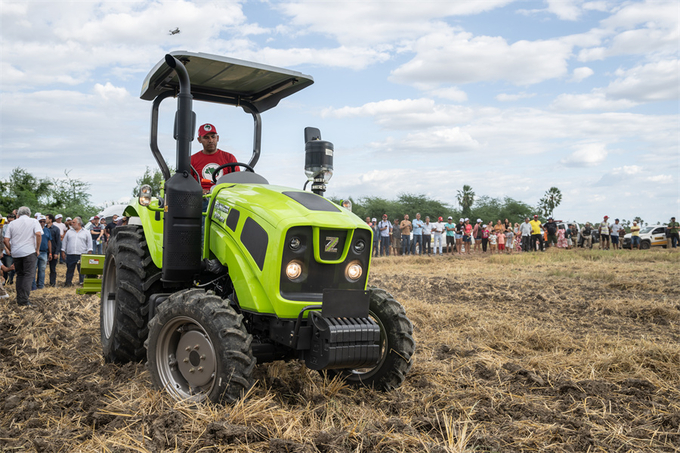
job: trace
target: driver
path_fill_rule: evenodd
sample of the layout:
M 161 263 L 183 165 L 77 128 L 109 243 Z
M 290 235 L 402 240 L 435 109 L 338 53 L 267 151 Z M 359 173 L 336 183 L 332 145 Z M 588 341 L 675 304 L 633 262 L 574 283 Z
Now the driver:
M 198 141 L 204 147 L 201 151 L 196 153 L 191 156 L 191 164 L 196 170 L 200 176 L 200 181 L 204 194 L 208 193 L 213 185 L 213 173 L 220 165 L 237 162 L 235 156 L 230 153 L 221 150 L 216 147 L 219 140 L 219 136 L 214 125 L 207 123 L 200 126 L 198 130 Z M 238 166 L 221 169 L 217 177 L 233 171 L 239 171 Z

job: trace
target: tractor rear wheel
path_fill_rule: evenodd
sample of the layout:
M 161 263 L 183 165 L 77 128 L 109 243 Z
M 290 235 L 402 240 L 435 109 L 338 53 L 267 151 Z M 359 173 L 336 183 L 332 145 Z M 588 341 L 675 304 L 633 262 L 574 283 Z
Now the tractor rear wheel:
M 403 306 L 394 299 L 392 295 L 379 288 L 369 287 L 370 297 L 369 315 L 380 327 L 381 356 L 377 364 L 371 368 L 344 370 L 326 370 L 330 376 L 340 375 L 347 383 L 357 386 L 366 386 L 385 391 L 397 388 L 402 384 L 412 365 L 412 360 L 415 350 L 415 342 L 413 338 L 413 327 L 404 310 Z
M 159 289 L 161 272 L 152 261 L 141 225 L 118 226 L 106 250 L 101 296 L 100 324 L 103 355 L 106 362 L 126 363 L 143 361 L 146 356 L 144 345 L 148 332 L 147 321 L 149 307 L 147 298 Z
M 159 306 L 156 314 L 149 324 L 149 338 L 147 342 L 148 366 L 152 381 L 157 388 L 167 390 L 174 399 L 198 402 L 209 400 L 215 403 L 233 403 L 246 394 L 253 384 L 252 373 L 256 363 L 251 350 L 252 336 L 246 332 L 242 314 L 237 314 L 227 303 L 217 296 L 199 289 L 190 289 L 175 293 Z

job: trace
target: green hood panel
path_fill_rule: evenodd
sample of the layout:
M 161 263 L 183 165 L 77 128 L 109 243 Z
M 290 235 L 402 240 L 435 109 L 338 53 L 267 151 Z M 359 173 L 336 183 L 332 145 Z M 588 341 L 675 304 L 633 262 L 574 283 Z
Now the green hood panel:
M 352 229 L 366 226 L 357 216 L 321 197 L 312 193 L 281 186 L 254 184 L 227 184 L 213 188 L 213 195 L 217 201 L 231 207 L 247 210 L 277 229 L 303 224 L 344 229 Z M 292 197 L 301 199 L 304 205 Z

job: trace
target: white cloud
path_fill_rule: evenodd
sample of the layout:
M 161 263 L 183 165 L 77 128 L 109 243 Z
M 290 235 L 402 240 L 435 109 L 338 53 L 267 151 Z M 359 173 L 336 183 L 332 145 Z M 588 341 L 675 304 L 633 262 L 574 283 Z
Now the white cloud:
M 576 150 L 569 155 L 566 159 L 561 160 L 562 164 L 569 167 L 592 167 L 601 164 L 606 158 L 608 153 L 604 144 L 600 143 L 591 143 L 587 144 L 578 145 Z
M 639 102 L 647 102 L 662 101 L 678 99 L 680 91 L 680 59 L 665 60 L 638 66 L 627 70 L 619 70 L 615 72 L 618 78 L 609 85 L 606 90 L 607 96 L 616 99 L 627 99 Z
M 581 17 L 581 7 L 582 0 L 547 0 L 548 6 L 548 11 L 557 15 L 560 19 L 574 21 Z
M 591 68 L 587 67 L 580 67 L 574 69 L 573 74 L 571 81 L 578 82 L 580 82 L 594 74 L 594 72 Z
M 91 80 L 95 71 L 103 67 L 112 71 L 123 66 L 128 73 L 143 74 L 169 48 L 199 49 L 204 52 L 214 51 L 220 46 L 219 34 L 225 31 L 238 32 L 238 27 L 244 25 L 245 18 L 238 3 L 198 4 L 185 1 L 163 1 L 140 3 L 125 2 L 97 4 L 88 2 L 66 3 L 30 2 L 10 20 L 7 14 L 3 14 L 1 39 L 3 90 L 19 89 L 56 84 L 75 85 Z M 183 32 L 172 37 L 168 31 L 178 26 Z M 206 21 L 206 17 L 219 17 L 220 20 Z
M 261 49 L 243 50 L 237 52 L 239 58 L 265 63 L 270 65 L 287 67 L 305 64 L 317 66 L 342 67 L 358 70 L 363 69 L 374 63 L 390 60 L 390 53 L 365 47 L 351 47 L 341 46 L 336 48 L 301 48 L 279 49 L 267 47 Z
M 381 152 L 398 153 L 405 153 L 410 154 L 417 150 L 417 154 L 426 154 L 457 153 L 475 150 L 480 147 L 480 143 L 471 136 L 470 133 L 459 127 L 436 127 L 423 131 L 410 133 L 405 136 L 398 139 L 390 138 L 382 142 L 376 142 L 371 144 L 373 148 Z
M 561 94 L 554 100 L 550 107 L 555 110 L 564 111 L 594 110 L 613 111 L 627 109 L 638 105 L 638 103 L 625 99 L 621 99 L 615 100 L 607 98 L 606 94 L 599 89 L 590 93 L 573 95 L 571 94 Z
M 602 60 L 608 57 L 620 55 L 649 55 L 658 54 L 665 58 L 672 56 L 677 56 L 680 36 L 679 16 L 677 2 L 667 1 L 648 1 L 646 2 L 630 2 L 625 4 L 612 15 L 601 21 L 599 29 L 591 30 L 590 35 L 594 37 L 599 36 L 601 42 L 583 49 L 579 52 L 578 59 L 582 61 Z
M 447 105 L 437 104 L 433 100 L 425 98 L 399 100 L 391 99 L 378 102 L 368 103 L 358 107 L 326 108 L 321 113 L 322 118 L 344 118 L 373 117 L 377 124 L 387 129 L 398 130 L 410 130 L 420 128 L 427 128 L 453 124 L 471 120 L 474 112 L 471 108 L 454 105 Z
M 638 165 L 631 165 L 614 168 L 610 171 L 603 174 L 601 178 L 593 185 L 605 187 L 612 186 L 639 187 L 647 187 L 650 183 L 663 184 L 667 184 L 673 182 L 673 178 L 671 175 L 661 174 L 654 175 L 649 171 Z
M 651 176 L 647 178 L 648 181 L 656 183 L 661 183 L 665 184 L 673 182 L 673 176 L 671 175 L 654 175 L 656 176 Z
M 406 146 L 412 146 L 411 153 L 427 153 L 428 147 L 438 150 L 447 148 L 446 137 L 442 130 L 457 127 L 466 134 L 492 159 L 510 154 L 516 156 L 554 154 L 560 156 L 574 153 L 573 143 L 599 143 L 605 146 L 617 146 L 630 140 L 635 140 L 637 152 L 653 150 L 650 156 L 659 159 L 652 164 L 657 166 L 676 158 L 678 138 L 677 117 L 670 115 L 647 115 L 627 113 L 560 113 L 530 108 L 497 109 L 439 104 L 430 99 L 413 99 L 397 100 L 393 99 L 355 107 L 329 108 L 322 111 L 322 118 L 334 118 L 338 120 L 370 117 L 379 126 L 392 131 L 422 133 L 418 136 L 412 135 L 408 140 L 408 144 L 393 145 L 394 141 L 402 140 L 394 135 L 389 143 L 373 142 L 377 146 L 396 146 L 403 150 Z M 592 162 L 577 153 L 575 162 Z M 424 146 L 420 143 L 421 139 L 429 144 Z M 587 145 L 580 153 L 588 150 Z M 601 152 L 607 149 L 595 149 Z M 474 149 L 470 146 L 464 149 Z
M 531 98 L 537 94 L 533 93 L 519 92 L 521 93 L 511 94 L 501 93 L 495 97 L 498 101 L 503 102 L 510 102 L 515 101 L 520 99 Z
M 551 103 L 552 108 L 558 110 L 620 110 L 630 108 L 640 104 L 650 102 L 674 100 L 680 98 L 680 81 L 679 60 L 664 60 L 635 67 L 627 70 L 619 69 L 614 73 L 619 77 L 610 83 L 606 88 L 597 88 L 586 94 L 561 94 Z
M 458 0 L 453 2 L 355 2 L 350 4 L 331 0 L 311 2 L 302 1 L 276 5 L 278 9 L 291 18 L 290 29 L 330 36 L 343 45 L 354 46 L 360 45 L 369 46 L 414 39 L 427 33 L 444 18 L 477 14 L 505 6 L 513 0 Z
M 545 0 L 547 4 L 547 8 L 543 9 L 521 9 L 516 12 L 529 16 L 537 14 L 551 13 L 556 15 L 560 20 L 577 21 L 583 16 L 583 11 L 599 11 L 604 12 L 609 10 L 614 3 L 610 1 L 594 1 L 584 2 L 584 0 Z
M 462 90 L 456 87 L 450 87 L 448 88 L 439 88 L 435 90 L 432 90 L 429 94 L 443 99 L 447 99 L 456 102 L 465 102 L 468 98 L 466 93 Z
M 606 12 L 610 10 L 610 5 L 614 4 L 613 2 L 601 1 L 590 1 L 588 2 L 584 2 L 582 6 L 584 10 L 589 11 L 593 11 Z
M 122 100 L 130 95 L 125 88 L 121 87 L 117 87 L 113 86 L 110 82 L 107 82 L 105 86 L 98 83 L 94 85 L 94 91 L 98 94 L 105 100 L 113 99 L 118 100 Z
M 564 75 L 567 71 L 567 60 L 571 53 L 572 45 L 560 40 L 519 41 L 509 44 L 503 37 L 475 36 L 466 32 L 459 32 L 447 27 L 431 33 L 417 40 L 413 47 L 416 54 L 414 58 L 393 71 L 390 80 L 423 88 L 433 88 L 441 84 L 450 83 L 460 84 L 484 81 L 506 80 L 516 85 L 529 85 Z
M 627 175 L 632 175 L 640 173 L 642 171 L 642 167 L 636 165 L 632 165 L 630 166 L 626 166 L 620 167 L 613 169 L 614 174 L 615 173 L 621 173 Z

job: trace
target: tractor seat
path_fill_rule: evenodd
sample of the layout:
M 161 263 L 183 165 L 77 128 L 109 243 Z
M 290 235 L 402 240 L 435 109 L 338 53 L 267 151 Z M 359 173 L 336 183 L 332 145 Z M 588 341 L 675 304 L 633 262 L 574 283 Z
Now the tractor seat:
M 269 184 L 267 180 L 262 176 L 256 173 L 251 172 L 247 171 L 238 171 L 229 173 L 218 178 L 216 184 L 231 183 L 261 184 Z

